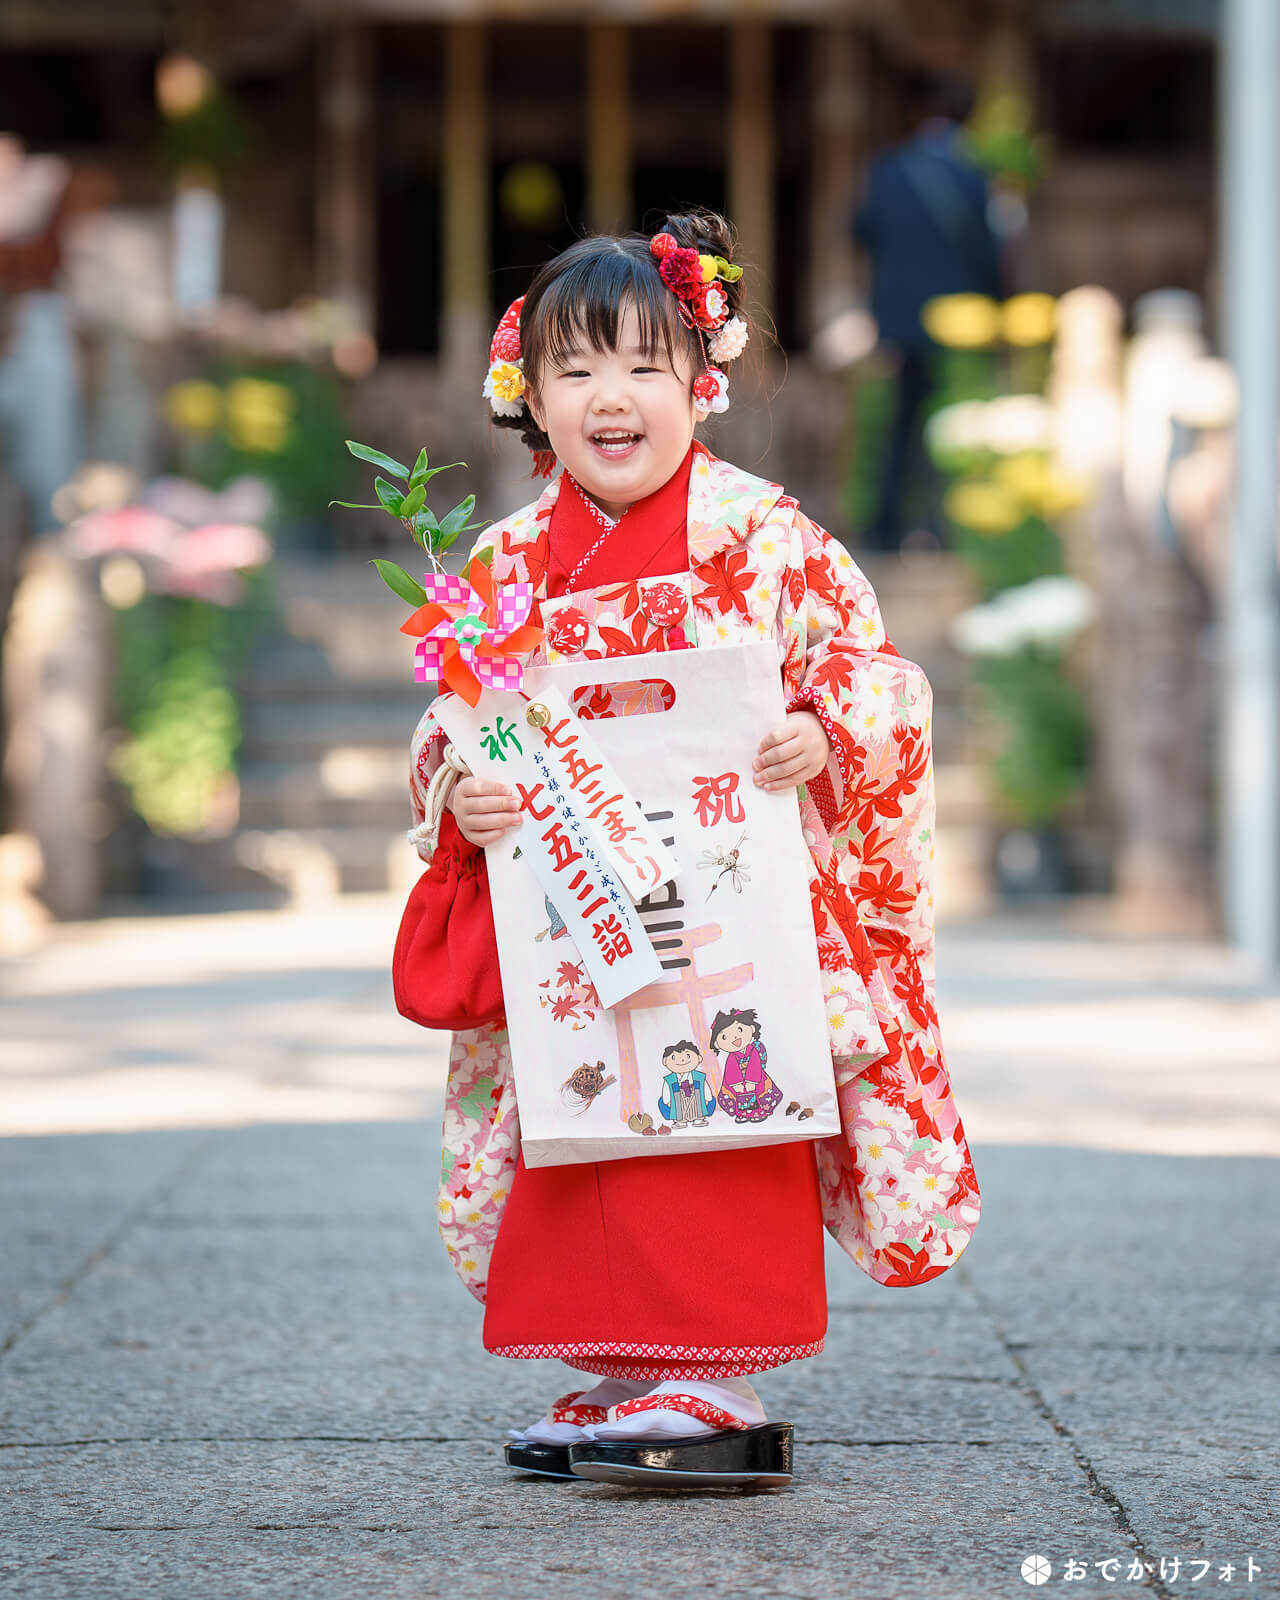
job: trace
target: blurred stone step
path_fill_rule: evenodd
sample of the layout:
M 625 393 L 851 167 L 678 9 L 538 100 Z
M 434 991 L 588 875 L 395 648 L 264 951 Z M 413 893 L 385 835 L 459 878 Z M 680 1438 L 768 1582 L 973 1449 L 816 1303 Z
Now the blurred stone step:
M 298 701 L 294 702 L 262 701 L 245 705 L 243 763 L 283 761 L 322 760 L 333 748 L 369 748 L 398 752 L 405 763 L 413 732 L 428 702 L 420 692 L 393 698 Z
M 244 764 L 239 774 L 241 828 L 365 825 L 409 826 L 409 762 L 407 745 L 402 747 L 334 746 L 317 759 L 294 761 L 256 761 Z
M 372 826 L 242 829 L 210 851 L 217 859 L 210 864 L 223 890 L 242 889 L 253 883 L 274 885 L 283 891 L 291 904 L 322 901 L 347 892 L 393 891 L 406 894 L 424 869 L 415 849 L 406 841 L 406 827 Z
M 337 673 L 331 660 L 315 643 L 281 636 L 257 651 L 242 674 L 237 686 L 243 705 L 265 701 L 294 702 L 319 699 L 341 702 L 389 700 L 401 701 L 412 696 L 421 696 L 423 706 L 432 692 L 431 686 L 415 686 L 411 655 L 395 676 L 344 676 Z
M 309 645 L 328 663 L 333 678 L 354 682 L 387 680 L 412 683 L 415 641 L 398 631 L 412 608 L 388 590 L 369 561 L 352 557 L 303 561 L 285 557 L 277 564 L 276 593 L 284 635 L 290 640 Z M 407 549 L 393 558 L 413 575 L 420 578 L 420 570 Z
M 243 671 L 240 686 L 248 696 L 260 698 L 293 698 L 327 693 L 339 697 L 350 694 L 379 693 L 390 687 L 401 693 L 413 683 L 412 648 L 396 670 L 376 676 L 354 676 L 340 671 L 329 653 L 319 641 L 295 637 L 281 630 L 258 645 Z

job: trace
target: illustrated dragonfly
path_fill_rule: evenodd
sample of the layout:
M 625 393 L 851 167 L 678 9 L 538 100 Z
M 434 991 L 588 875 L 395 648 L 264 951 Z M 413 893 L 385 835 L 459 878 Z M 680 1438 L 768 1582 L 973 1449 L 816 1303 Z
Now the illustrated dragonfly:
M 716 870 L 716 876 L 708 892 L 707 901 L 727 875 L 735 892 L 742 893 L 743 883 L 750 880 L 750 873 L 741 860 L 741 847 L 746 837 L 745 831 L 734 847 L 727 851 L 720 849 L 703 851 L 701 860 L 697 864 L 698 868 Z

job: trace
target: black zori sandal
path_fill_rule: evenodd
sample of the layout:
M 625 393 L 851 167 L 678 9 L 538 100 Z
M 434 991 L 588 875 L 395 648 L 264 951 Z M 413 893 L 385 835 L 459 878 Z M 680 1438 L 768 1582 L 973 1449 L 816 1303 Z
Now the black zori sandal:
M 713 1487 L 784 1487 L 792 1481 L 793 1429 L 791 1424 L 769 1423 L 683 1439 L 594 1440 L 568 1446 L 568 1461 L 574 1475 L 594 1481 L 633 1486 L 684 1488 Z
M 569 1446 L 564 1444 L 553 1444 L 530 1441 L 517 1442 L 513 1441 L 504 1446 L 504 1456 L 507 1465 L 517 1470 L 542 1476 L 572 1480 L 575 1475 L 570 1469 Z
M 568 1442 L 541 1442 L 516 1434 L 504 1448 L 505 1463 L 514 1469 L 543 1476 L 572 1479 L 574 1475 L 570 1470 Z M 555 1399 L 544 1418 L 549 1423 L 566 1423 L 578 1428 L 588 1424 L 603 1423 L 607 1418 L 607 1408 L 602 1405 L 580 1403 L 580 1395 L 586 1391 L 576 1391 Z

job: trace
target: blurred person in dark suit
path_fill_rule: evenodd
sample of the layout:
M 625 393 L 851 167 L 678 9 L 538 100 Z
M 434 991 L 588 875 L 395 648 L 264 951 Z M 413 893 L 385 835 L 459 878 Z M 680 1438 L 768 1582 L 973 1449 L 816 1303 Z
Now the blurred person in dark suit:
M 874 157 L 853 226 L 854 237 L 868 252 L 871 268 L 871 307 L 882 343 L 898 352 L 899 372 L 896 406 L 881 471 L 875 516 L 862 541 L 868 549 L 887 551 L 901 548 L 903 537 L 901 504 L 909 459 L 914 451 L 923 457 L 920 415 L 932 385 L 932 355 L 938 349 L 921 324 L 921 310 L 929 299 L 943 294 L 976 293 L 1001 298 L 1000 241 L 988 218 L 989 191 L 986 176 L 968 154 L 962 126 L 975 106 L 972 88 L 960 79 L 930 78 L 920 82 L 914 95 L 917 129 L 910 139 Z M 932 542 L 941 543 L 940 527 L 934 526 Z

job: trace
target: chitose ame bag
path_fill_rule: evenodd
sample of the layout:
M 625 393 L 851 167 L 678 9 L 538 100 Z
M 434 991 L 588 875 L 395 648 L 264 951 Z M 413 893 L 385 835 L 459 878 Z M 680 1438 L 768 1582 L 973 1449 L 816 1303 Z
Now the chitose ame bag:
M 762 735 L 786 715 L 775 649 L 766 643 L 527 668 L 521 693 L 485 689 L 475 706 L 447 696 L 436 715 L 473 771 L 515 786 L 524 808 L 522 825 L 486 851 L 525 1162 L 537 1166 L 775 1143 L 837 1134 L 839 1122 L 808 884 L 809 866 L 795 790 L 765 793 L 752 780 L 752 760 Z

